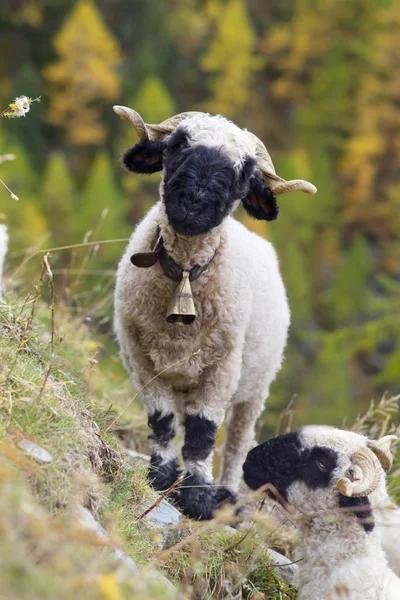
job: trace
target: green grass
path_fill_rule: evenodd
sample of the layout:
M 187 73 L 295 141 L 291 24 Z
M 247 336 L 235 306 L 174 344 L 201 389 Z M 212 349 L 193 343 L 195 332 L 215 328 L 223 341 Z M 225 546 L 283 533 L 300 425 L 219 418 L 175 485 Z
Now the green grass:
M 51 313 L 48 305 L 33 294 L 25 301 L 15 297 L 0 301 L 0 564 L 1 594 L 9 600 L 46 600 L 74 598 L 117 600 L 133 598 L 140 600 L 170 599 L 176 596 L 154 577 L 154 567 L 166 574 L 184 593 L 186 598 L 204 598 L 231 599 L 234 591 L 246 600 L 259 591 L 270 599 L 292 600 L 296 594 L 269 567 L 268 555 L 253 533 L 241 542 L 242 531 L 233 537 L 224 531 L 223 523 L 213 522 L 208 526 L 184 521 L 184 528 L 189 538 L 166 552 L 160 552 L 159 534 L 147 530 L 146 522 L 138 519 L 144 503 L 157 497 L 147 484 L 145 467 L 128 464 L 121 445 L 134 446 L 140 451 L 148 451 L 146 416 L 139 402 L 132 402 L 133 394 L 128 380 L 119 363 L 116 347 L 68 309 L 60 306 L 56 308 L 54 351 L 51 347 Z M 112 553 L 78 523 L 71 509 L 77 503 L 87 507 L 106 528 L 112 541 L 134 559 L 140 571 L 133 577 L 118 565 Z M 22 439 L 29 439 L 48 451 L 54 459 L 50 464 L 41 464 L 22 451 L 19 445 Z

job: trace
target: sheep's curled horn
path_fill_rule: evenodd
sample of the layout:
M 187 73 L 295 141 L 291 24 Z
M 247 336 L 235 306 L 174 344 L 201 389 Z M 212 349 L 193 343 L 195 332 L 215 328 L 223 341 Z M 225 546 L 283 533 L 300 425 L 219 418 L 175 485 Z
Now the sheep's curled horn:
M 313 196 L 317 191 L 316 187 L 308 181 L 302 180 L 295 180 L 287 181 L 281 178 L 277 175 L 271 158 L 264 144 L 253 134 L 246 130 L 246 134 L 255 142 L 256 148 L 256 157 L 257 165 L 263 175 L 266 184 L 275 196 L 294 191 L 302 191 Z M 117 105 L 113 107 L 114 112 L 124 120 L 130 122 L 134 127 L 141 141 L 151 140 L 158 141 L 173 132 L 182 121 L 196 115 L 206 114 L 194 111 L 184 112 L 173 116 L 159 124 L 146 124 L 138 113 L 130 108 Z
M 362 448 L 351 455 L 351 466 L 349 470 L 349 477 L 342 477 L 336 482 L 336 486 L 339 492 L 345 496 L 350 497 L 366 497 L 376 489 L 382 476 L 381 467 L 387 472 L 390 470 L 393 464 L 393 458 L 390 447 L 392 442 L 397 441 L 397 437 L 393 435 L 388 435 L 376 441 L 372 440 L 367 441 L 367 447 Z

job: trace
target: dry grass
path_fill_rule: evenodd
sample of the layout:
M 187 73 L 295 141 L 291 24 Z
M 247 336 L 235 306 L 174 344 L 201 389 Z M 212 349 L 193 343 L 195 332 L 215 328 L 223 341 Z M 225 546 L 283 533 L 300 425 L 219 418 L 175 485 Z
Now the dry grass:
M 72 311 L 54 286 L 52 266 L 46 256 L 36 286 L 22 299 L 16 295 L 0 301 L 0 569 L 3 584 L 1 594 L 8 599 L 28 599 L 98 598 L 112 600 L 135 597 L 140 600 L 177 598 L 177 594 L 154 578 L 154 568 L 164 572 L 183 592 L 186 598 L 248 599 L 258 592 L 273 600 L 295 598 L 295 591 L 285 584 L 270 567 L 264 541 L 273 540 L 273 527 L 249 525 L 246 534 L 227 532 L 225 524 L 232 516 L 221 515 L 209 524 L 184 522 L 180 527 L 188 536 L 165 554 L 159 550 L 159 535 L 147 530 L 146 519 L 140 519 L 145 501 L 156 496 L 146 482 L 146 468 L 130 465 L 124 457 L 123 446 L 135 446 L 138 451 L 148 451 L 146 417 L 139 402 L 131 402 L 133 395 L 128 381 L 118 364 L 115 347 L 111 345 L 109 334 L 101 337 L 91 324 L 99 322 L 95 306 L 91 302 L 91 317 L 78 301 Z M 70 509 L 77 503 L 89 508 L 109 532 L 112 543 L 120 546 L 140 567 L 134 577 L 119 566 L 109 547 L 82 529 Z M 21 439 L 31 440 L 49 452 L 54 460 L 48 464 L 38 463 L 19 448 Z M 105 297 L 97 300 L 101 308 Z

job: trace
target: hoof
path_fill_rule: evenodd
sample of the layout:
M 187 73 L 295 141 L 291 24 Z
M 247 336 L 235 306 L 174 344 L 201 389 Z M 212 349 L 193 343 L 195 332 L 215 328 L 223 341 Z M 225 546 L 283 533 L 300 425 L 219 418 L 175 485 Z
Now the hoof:
M 216 491 L 217 504 L 219 507 L 224 505 L 225 504 L 229 504 L 233 505 L 237 503 L 238 495 L 227 488 L 223 487 L 218 487 Z
M 226 488 L 217 488 L 211 483 L 205 481 L 201 476 L 191 474 L 186 476 L 180 491 L 179 506 L 185 515 L 196 520 L 209 520 L 213 518 L 214 512 L 224 504 L 235 504 L 237 499 L 235 494 Z
M 165 491 L 177 480 L 179 475 L 178 466 L 176 459 L 160 465 L 161 461 L 159 457 L 151 457 L 151 465 L 148 472 L 148 479 L 152 487 L 157 491 Z

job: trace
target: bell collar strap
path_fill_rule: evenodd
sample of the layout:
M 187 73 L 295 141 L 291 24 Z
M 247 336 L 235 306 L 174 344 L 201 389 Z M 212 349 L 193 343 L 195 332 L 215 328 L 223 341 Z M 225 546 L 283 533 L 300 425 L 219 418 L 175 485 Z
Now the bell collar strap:
M 133 265 L 140 268 L 149 268 L 153 266 L 158 262 L 163 270 L 165 276 L 173 281 L 178 282 L 179 284 L 168 310 L 166 320 L 171 323 L 180 324 L 192 324 L 196 317 L 196 314 L 190 282 L 195 281 L 204 272 L 215 257 L 215 252 L 208 263 L 202 265 L 196 264 L 189 270 L 184 269 L 170 256 L 165 248 L 161 232 L 160 227 L 158 226 L 151 244 L 152 251 L 146 252 L 141 252 L 133 254 L 130 259 Z

